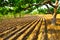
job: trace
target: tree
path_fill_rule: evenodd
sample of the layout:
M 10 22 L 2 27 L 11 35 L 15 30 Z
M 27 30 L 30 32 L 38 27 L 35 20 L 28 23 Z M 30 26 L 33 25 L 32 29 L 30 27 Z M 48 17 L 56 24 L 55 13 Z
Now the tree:
M 51 5 L 54 9 L 53 17 L 52 20 L 52 24 L 55 25 L 56 23 L 56 17 L 57 13 L 58 3 L 59 0 L 54 0 L 56 1 L 52 0 L 45 0 L 44 2 L 35 4 L 31 4 L 26 8 L 24 9 L 27 9 L 33 6 L 35 6 L 46 5 L 48 9 L 50 8 L 45 4 L 47 4 Z M 55 5 L 53 5 L 53 2 L 55 2 Z M 49 11 L 50 11 L 51 10 L 49 10 Z

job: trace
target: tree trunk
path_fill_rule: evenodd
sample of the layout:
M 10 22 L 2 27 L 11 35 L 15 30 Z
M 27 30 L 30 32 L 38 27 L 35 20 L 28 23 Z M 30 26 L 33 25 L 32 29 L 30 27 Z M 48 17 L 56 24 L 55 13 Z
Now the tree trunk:
M 54 12 L 52 20 L 52 24 L 55 25 L 56 23 L 56 17 L 57 15 L 56 11 L 57 13 L 58 4 L 58 0 L 56 0 L 55 5 Z
M 19 15 L 20 19 L 21 17 L 21 12 Z
M 57 12 L 56 14 L 57 9 L 55 8 L 54 7 L 54 12 L 52 20 L 52 24 L 55 25 L 56 24 L 56 20 Z

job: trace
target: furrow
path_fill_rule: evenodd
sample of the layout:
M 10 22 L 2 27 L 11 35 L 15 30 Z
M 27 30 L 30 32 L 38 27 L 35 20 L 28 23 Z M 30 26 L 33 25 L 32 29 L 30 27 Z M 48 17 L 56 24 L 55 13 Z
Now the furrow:
M 11 34 L 6 37 L 5 36 L 4 40 L 10 39 L 8 40 L 12 39 L 20 34 L 21 34 L 28 28 L 34 23 L 35 23 L 36 20 L 31 23 L 32 24 L 26 25 L 18 29 L 11 33 L 9 33 Z
M 20 36 L 16 39 L 19 40 L 26 40 L 23 38 L 27 37 L 25 36 L 29 34 L 29 32 L 31 32 L 33 30 L 38 23 L 39 21 L 38 22 L 34 24 L 28 29 Z
M 38 24 L 37 24 L 35 28 L 28 38 L 26 39 L 29 40 L 36 40 L 37 38 L 37 36 L 39 32 L 40 26 L 41 28 L 40 24 L 42 23 L 42 19 L 41 19 Z

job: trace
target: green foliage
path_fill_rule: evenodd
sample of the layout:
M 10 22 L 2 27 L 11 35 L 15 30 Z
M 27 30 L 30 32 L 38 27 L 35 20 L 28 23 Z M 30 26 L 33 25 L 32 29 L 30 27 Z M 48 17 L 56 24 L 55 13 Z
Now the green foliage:
M 60 13 L 60 6 L 57 11 L 57 13 Z
M 46 8 L 42 8 L 40 7 L 38 8 L 39 14 L 44 14 L 48 13 L 48 9 Z
M 8 16 L 10 15 L 11 16 L 11 15 L 14 15 L 15 16 L 19 14 L 19 15 L 24 15 L 28 13 L 31 13 L 33 10 L 37 9 L 39 13 L 44 13 L 44 14 L 48 12 L 47 9 L 41 9 L 42 8 L 38 9 L 40 7 L 40 5 L 39 6 L 33 6 L 27 9 L 27 11 L 26 10 L 24 11 L 24 8 L 25 8 L 32 5 L 33 4 L 41 3 L 48 0 L 5 0 L 5 1 L 4 0 L 0 0 L 0 16 L 2 16 L 2 15 L 8 15 Z M 53 8 L 50 8 L 51 12 L 53 12 Z M 58 9 L 57 13 L 60 13 L 59 9 L 60 10 L 60 8 Z M 54 4 L 55 0 L 51 0 L 51 2 L 53 2 Z M 38 12 L 35 12 L 33 13 L 34 15 Z M 19 13 L 17 14 L 17 13 Z M 16 15 L 15 14 L 16 14 Z

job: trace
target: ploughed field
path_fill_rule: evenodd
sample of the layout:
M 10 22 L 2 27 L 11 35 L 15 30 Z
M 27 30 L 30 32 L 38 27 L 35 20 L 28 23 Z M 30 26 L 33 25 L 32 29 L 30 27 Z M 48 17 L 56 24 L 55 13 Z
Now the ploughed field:
M 29 16 L 25 17 L 19 18 L 14 18 L 9 20 L 5 19 L 7 20 L 2 20 L 0 23 L 0 40 L 60 40 L 60 19 L 57 19 L 56 25 L 55 26 L 51 25 L 51 20 L 50 19 L 46 19 L 42 17 L 38 16 Z

